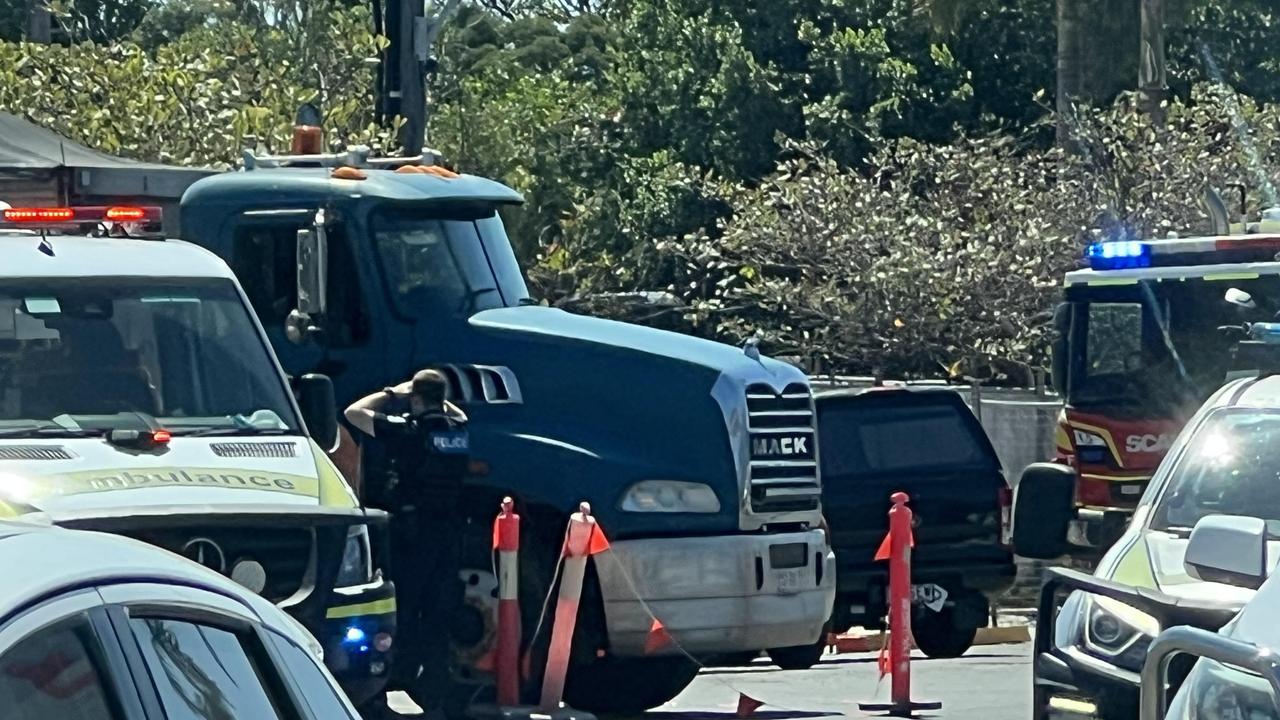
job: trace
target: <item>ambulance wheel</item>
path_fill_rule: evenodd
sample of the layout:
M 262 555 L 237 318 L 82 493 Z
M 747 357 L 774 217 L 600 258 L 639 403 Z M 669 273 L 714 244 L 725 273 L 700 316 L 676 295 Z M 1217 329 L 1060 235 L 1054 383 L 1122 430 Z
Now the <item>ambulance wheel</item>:
M 565 693 L 565 702 L 571 707 L 599 714 L 627 714 L 640 713 L 665 704 L 680 694 L 695 678 L 699 668 L 697 664 L 684 657 L 638 658 L 620 658 L 606 657 L 584 666 L 574 667 L 569 676 Z

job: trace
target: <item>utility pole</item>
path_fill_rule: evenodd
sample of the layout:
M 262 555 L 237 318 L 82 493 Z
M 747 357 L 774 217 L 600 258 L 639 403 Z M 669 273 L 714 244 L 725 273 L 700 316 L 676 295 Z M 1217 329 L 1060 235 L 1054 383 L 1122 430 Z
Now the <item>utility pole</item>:
M 1056 138 L 1059 146 L 1068 147 L 1072 145 L 1074 110 L 1073 104 L 1080 99 L 1084 88 L 1084 35 L 1083 0 L 1056 0 L 1057 31 L 1056 96 L 1055 108 L 1057 116 L 1056 129 Z
M 50 10 L 45 0 L 29 0 L 28 15 L 28 40 L 33 43 L 47 44 L 51 43 L 51 32 L 52 26 Z
M 426 90 L 427 69 L 434 64 L 434 48 L 445 25 L 460 7 L 460 0 L 441 0 L 428 7 L 425 0 L 385 0 L 385 21 L 383 26 L 388 42 L 384 57 L 379 106 L 379 115 L 385 123 L 398 116 L 404 120 L 399 139 L 406 156 L 418 155 L 425 145 L 428 114 Z
M 1166 16 L 1165 0 L 1139 0 L 1141 16 L 1139 68 L 1138 86 L 1141 108 L 1158 124 L 1164 121 L 1164 113 L 1163 105 L 1167 92 L 1166 63 L 1164 35 Z

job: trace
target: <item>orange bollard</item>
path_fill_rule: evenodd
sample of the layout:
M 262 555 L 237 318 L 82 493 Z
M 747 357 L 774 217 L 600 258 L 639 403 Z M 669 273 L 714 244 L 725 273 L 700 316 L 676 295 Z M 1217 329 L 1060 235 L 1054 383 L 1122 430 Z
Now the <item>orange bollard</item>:
M 496 662 L 497 702 L 499 706 L 516 706 L 519 701 L 519 657 L 521 634 L 521 622 L 518 600 L 518 562 L 520 518 L 514 511 L 513 498 L 505 497 L 494 525 L 494 548 L 498 553 L 498 578 L 499 584 Z
M 891 703 L 859 703 L 859 709 L 869 712 L 883 712 L 892 716 L 913 717 L 915 711 L 941 709 L 941 702 L 912 702 L 910 690 L 910 655 L 913 643 L 911 631 L 912 592 L 910 566 L 910 555 L 913 544 L 912 531 L 912 512 L 908 506 L 909 496 L 899 491 L 891 496 L 892 506 L 889 511 L 889 532 L 875 559 L 889 559 L 889 600 L 888 617 L 890 634 L 888 650 L 888 668 L 891 675 Z
M 563 567 L 539 709 L 547 713 L 559 708 L 562 700 L 571 646 L 588 557 L 600 551 L 597 539 L 606 546 L 595 519 L 590 516 L 590 504 L 582 501 L 579 512 L 570 517 L 563 550 Z

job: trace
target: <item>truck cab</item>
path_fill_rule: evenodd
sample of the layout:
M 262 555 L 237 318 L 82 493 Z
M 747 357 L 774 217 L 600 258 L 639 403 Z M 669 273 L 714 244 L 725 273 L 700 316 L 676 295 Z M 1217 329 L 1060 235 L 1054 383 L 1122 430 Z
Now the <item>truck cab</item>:
M 1174 438 L 1201 403 L 1229 377 L 1241 344 L 1223 329 L 1272 319 L 1280 299 L 1280 235 L 1269 232 L 1212 237 L 1100 242 L 1086 251 L 1088 267 L 1066 274 L 1063 301 L 1055 312 L 1056 339 L 1053 350 L 1053 383 L 1065 401 L 1056 436 L 1056 461 L 1071 466 L 1077 474 L 1075 495 L 1079 518 L 1072 526 L 1071 545 L 1085 556 L 1101 554 L 1122 531 Z M 1227 296 L 1243 298 L 1249 303 L 1233 302 Z
M 287 379 L 227 263 L 198 246 L 153 235 L 160 223 L 159 208 L 7 208 L 0 217 L 0 238 L 5 260 L 0 266 L 0 518 L 40 518 L 64 527 L 112 532 L 165 548 L 226 576 L 285 609 L 322 642 L 326 662 L 357 704 L 377 696 L 385 685 L 395 627 L 395 588 L 374 568 L 374 549 L 386 514 L 364 510 L 324 451 L 333 445 L 336 425 L 332 383 L 318 374 Z
M 425 366 L 442 370 L 450 380 L 450 398 L 467 410 L 474 467 L 464 505 L 470 530 L 463 542 L 468 612 L 450 629 L 462 675 L 492 647 L 495 583 L 490 556 L 490 525 L 503 494 L 513 495 L 524 521 L 520 590 L 528 642 L 553 573 L 568 515 L 586 499 L 613 545 L 588 584 L 565 700 L 579 708 L 600 711 L 639 710 L 665 703 L 691 681 L 696 668 L 681 652 L 706 655 L 808 645 L 818 641 L 834 598 L 834 562 L 821 524 L 821 497 L 812 394 L 802 371 L 754 352 L 668 332 L 571 314 L 532 301 L 500 216 L 523 198 L 500 182 L 426 166 L 418 160 L 380 160 L 355 151 L 332 156 L 246 160 L 246 170 L 203 179 L 182 200 L 183 237 L 224 257 L 235 270 L 288 373 L 332 376 L 340 404 L 404 379 Z M 678 643 L 646 653 L 653 611 Z M 366 443 L 363 473 L 377 472 L 376 443 Z

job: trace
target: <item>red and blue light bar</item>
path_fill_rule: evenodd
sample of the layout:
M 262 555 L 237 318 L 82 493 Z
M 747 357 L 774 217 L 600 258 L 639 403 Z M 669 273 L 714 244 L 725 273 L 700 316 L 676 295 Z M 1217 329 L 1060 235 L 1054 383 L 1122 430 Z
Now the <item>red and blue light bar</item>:
M 49 227 L 70 226 L 91 223 L 125 223 L 130 222 L 159 223 L 162 218 L 161 208 L 153 206 L 97 206 L 93 207 L 37 207 L 7 208 L 0 212 L 0 226 L 22 227 L 41 226 Z
M 1091 244 L 1085 252 L 1085 258 L 1093 270 L 1108 270 L 1168 266 L 1180 266 L 1252 262 L 1268 262 L 1280 260 L 1280 235 L 1270 234 L 1178 239 L 1105 241 Z

